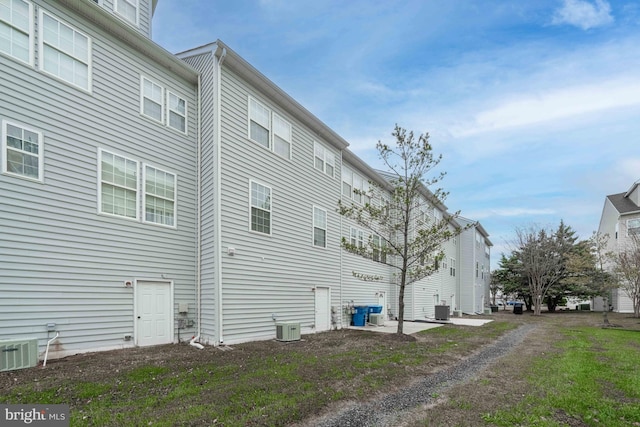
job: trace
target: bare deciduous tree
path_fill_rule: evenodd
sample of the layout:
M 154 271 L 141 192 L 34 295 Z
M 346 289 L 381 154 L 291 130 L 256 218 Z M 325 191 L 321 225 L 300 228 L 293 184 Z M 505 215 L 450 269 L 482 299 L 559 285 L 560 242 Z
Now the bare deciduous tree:
M 403 334 L 404 296 L 406 287 L 413 283 L 430 275 L 437 271 L 439 262 L 444 256 L 441 245 L 461 232 L 460 228 L 451 228 L 452 219 L 458 216 L 458 211 L 452 215 L 445 214 L 441 219 L 422 214 L 442 205 L 447 195 L 441 188 L 431 191 L 430 187 L 437 183 L 444 177 L 444 173 L 425 179 L 426 174 L 439 164 L 442 156 L 434 157 L 428 134 L 422 134 L 416 139 L 413 134 L 396 125 L 393 135 L 396 139 L 395 148 L 379 141 L 376 147 L 382 160 L 388 170 L 384 175 L 389 183 L 389 188 L 381 188 L 373 182 L 369 182 L 369 191 L 365 192 L 353 189 L 354 193 L 361 195 L 365 202 L 361 204 L 339 202 L 338 212 L 342 215 L 351 219 L 371 233 L 369 240 L 367 245 L 354 244 L 343 238 L 342 244 L 345 249 L 353 253 L 384 262 L 396 269 L 399 289 L 398 334 Z
M 640 318 L 640 234 L 631 234 L 627 237 L 627 241 L 624 248 L 614 256 L 614 271 L 617 275 L 619 280 L 619 286 L 627 295 L 632 300 L 634 311 L 634 317 Z
M 527 278 L 534 306 L 534 315 L 540 315 L 542 303 L 550 287 L 563 278 L 564 272 L 564 256 L 561 246 L 553 233 L 543 228 L 532 227 L 516 230 L 515 252 L 519 260 L 522 275 Z
M 608 317 L 609 307 L 609 295 L 610 291 L 618 286 L 609 272 L 606 271 L 605 267 L 608 261 L 613 259 L 613 254 L 607 250 L 609 235 L 599 233 L 594 231 L 590 239 L 591 246 L 591 250 L 594 256 L 595 262 L 595 269 L 593 273 L 593 285 L 595 295 L 603 298 L 603 326 L 609 326 L 610 324 Z

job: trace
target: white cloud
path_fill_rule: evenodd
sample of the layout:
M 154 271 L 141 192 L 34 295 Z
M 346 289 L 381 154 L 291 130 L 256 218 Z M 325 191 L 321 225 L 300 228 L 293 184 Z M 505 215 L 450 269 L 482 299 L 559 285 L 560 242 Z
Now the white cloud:
M 551 209 L 522 208 L 499 208 L 497 209 L 492 209 L 470 212 L 465 212 L 465 217 L 469 217 L 478 220 L 486 218 L 490 218 L 498 216 L 503 217 L 517 217 L 522 216 L 545 215 L 552 215 L 556 214 L 555 210 Z
M 552 24 L 567 24 L 579 27 L 584 30 L 607 25 L 614 21 L 609 3 L 603 0 L 596 0 L 594 4 L 585 0 L 565 0 L 563 7 L 557 10 L 553 18 Z
M 454 136 L 461 137 L 516 127 L 537 124 L 593 112 L 640 104 L 640 82 L 623 79 L 555 90 L 539 94 L 521 94 L 518 99 L 512 99 L 516 96 L 511 94 L 511 99 L 503 101 L 499 106 L 479 112 L 475 116 L 473 123 L 464 125 L 452 131 Z

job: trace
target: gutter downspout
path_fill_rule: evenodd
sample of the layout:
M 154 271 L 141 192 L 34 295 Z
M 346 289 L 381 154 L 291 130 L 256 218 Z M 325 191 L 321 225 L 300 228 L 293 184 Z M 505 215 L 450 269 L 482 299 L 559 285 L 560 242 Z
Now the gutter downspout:
M 340 299 L 340 307 L 341 311 L 340 322 L 340 329 L 344 328 L 345 322 L 345 309 L 342 305 L 344 301 L 343 298 L 343 253 L 344 251 L 341 244 L 339 246 L 339 264 L 340 268 L 339 273 Z M 341 176 L 343 172 L 343 150 L 340 150 L 340 158 Z M 340 214 L 340 236 L 342 236 L 343 230 L 343 215 Z M 342 178 L 339 181 L 339 199 L 342 200 Z M 347 317 L 347 328 L 351 322 L 348 322 L 348 315 Z
M 217 243 L 217 248 L 215 256 L 215 276 L 216 290 L 217 310 L 218 344 L 223 344 L 223 316 L 222 311 L 223 307 L 222 276 L 222 257 L 221 216 L 222 207 L 221 206 L 221 142 L 221 73 L 221 68 L 227 53 L 226 48 L 223 47 L 217 62 L 215 81 L 216 79 L 216 88 L 215 95 L 216 99 L 215 124 L 216 161 L 214 165 L 215 169 L 215 216 L 214 220 L 215 226 L 215 235 Z
M 193 337 L 189 344 L 199 349 L 205 348 L 197 342 L 200 338 L 201 332 L 201 313 L 202 309 L 201 304 L 201 245 L 202 241 L 201 232 L 201 213 L 202 207 L 201 192 L 202 178 L 201 174 L 202 150 L 201 119 L 202 115 L 201 113 L 202 107 L 201 96 L 202 92 L 201 85 L 201 75 L 198 73 L 198 97 L 197 140 L 197 163 L 196 167 L 197 179 L 196 199 L 197 199 L 197 232 L 196 265 L 196 292 L 197 332 L 196 336 Z

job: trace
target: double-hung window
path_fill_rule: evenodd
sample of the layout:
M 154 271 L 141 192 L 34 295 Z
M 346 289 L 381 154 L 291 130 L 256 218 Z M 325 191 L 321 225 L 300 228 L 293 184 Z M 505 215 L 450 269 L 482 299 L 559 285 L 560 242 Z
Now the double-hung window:
M 2 162 L 2 172 L 26 178 L 42 181 L 43 177 L 43 140 L 42 133 L 10 122 L 2 121 L 2 154 L 0 158 L 4 158 Z
M 99 196 L 101 213 L 119 216 L 134 219 L 138 219 L 138 162 L 109 152 L 100 150 L 99 154 L 100 160 L 99 165 L 100 187 Z
M 140 95 L 140 114 L 182 133 L 187 134 L 187 118 L 188 106 L 186 100 L 168 89 L 146 77 L 141 76 Z
M 271 150 L 270 139 L 271 128 L 270 125 L 270 110 L 265 107 L 254 99 L 250 97 L 249 102 L 249 112 L 250 122 L 249 135 L 250 139 Z
M 139 7 L 138 0 L 115 0 L 114 7 L 115 12 L 131 23 L 137 26 L 138 24 L 138 15 Z
M 169 91 L 167 98 L 167 125 L 172 128 L 181 132 L 186 133 L 187 131 L 186 125 L 187 117 L 187 109 L 186 100 Z
M 342 172 L 342 193 L 344 197 L 351 199 L 352 195 L 352 190 L 353 172 L 349 169 L 343 167 Z
M 450 258 L 450 268 L 449 266 L 450 272 L 450 276 L 455 277 L 456 275 L 456 261 L 454 258 Z
M 351 199 L 359 203 L 370 203 L 369 188 L 369 182 L 361 176 L 347 168 L 343 166 L 342 173 L 342 192 L 343 196 Z
M 10 56 L 29 64 L 33 64 L 32 55 L 32 4 L 24 0 L 0 0 L 0 52 L 4 53 Z
M 160 122 L 163 122 L 163 103 L 164 91 L 163 87 L 142 76 L 141 81 L 142 91 L 141 113 L 146 116 Z
M 286 120 L 253 98 L 249 96 L 249 124 L 248 135 L 249 139 L 270 150 L 282 157 L 290 160 L 292 149 L 292 125 Z
M 638 219 L 631 219 L 627 220 L 627 234 L 630 235 L 635 235 L 640 234 L 640 218 Z
M 326 210 L 317 207 L 313 207 L 313 245 L 319 247 L 326 248 L 327 240 L 327 214 Z
M 285 158 L 290 159 L 291 157 L 291 147 L 292 133 L 291 124 L 275 113 L 273 115 L 273 151 L 277 154 Z
M 250 180 L 250 230 L 271 235 L 271 188 Z
M 90 92 L 91 54 L 91 40 L 85 35 L 51 15 L 41 9 L 40 14 L 40 51 L 42 56 L 40 66 L 42 70 L 62 80 Z
M 378 235 L 372 235 L 373 245 L 373 249 L 372 256 L 373 260 L 377 262 L 386 263 L 386 244 L 385 240 Z
M 334 175 L 335 165 L 335 154 L 326 148 L 321 144 L 317 142 L 314 142 L 314 167 L 319 170 L 331 177 L 335 176 Z
M 169 226 L 175 226 L 176 210 L 176 175 L 147 165 L 145 165 L 144 172 L 144 221 Z

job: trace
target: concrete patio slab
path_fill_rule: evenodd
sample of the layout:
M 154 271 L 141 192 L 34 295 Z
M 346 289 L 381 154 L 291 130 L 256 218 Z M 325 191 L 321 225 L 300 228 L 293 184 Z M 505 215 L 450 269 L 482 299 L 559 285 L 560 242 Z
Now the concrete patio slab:
M 413 334 L 422 331 L 442 326 L 448 324 L 471 326 L 481 326 L 494 320 L 488 319 L 456 318 L 451 318 L 446 321 L 439 321 L 432 319 L 427 319 L 423 321 L 404 321 L 403 330 L 405 334 Z M 349 326 L 348 329 L 372 331 L 382 333 L 396 333 L 398 322 L 393 320 L 387 320 L 383 326 L 377 326 L 368 324 L 364 327 L 356 326 Z

